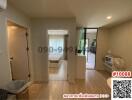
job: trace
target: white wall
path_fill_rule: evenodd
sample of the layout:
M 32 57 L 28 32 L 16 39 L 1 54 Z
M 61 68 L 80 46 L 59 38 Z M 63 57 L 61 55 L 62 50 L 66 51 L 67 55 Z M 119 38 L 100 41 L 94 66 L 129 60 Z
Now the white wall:
M 112 52 L 112 54 L 119 56 L 124 58 L 127 66 L 132 70 L 132 21 L 130 21 L 119 25 L 115 27 L 112 27 L 110 30 L 110 48 Z
M 11 73 L 9 61 L 8 56 L 8 51 L 7 36 L 7 19 L 9 19 L 15 22 L 16 23 L 21 25 L 25 27 L 29 27 L 30 23 L 29 25 L 30 20 L 25 16 L 21 14 L 22 13 L 18 11 L 8 4 L 8 6 L 7 10 L 0 12 L 0 86 L 2 86 L 8 83 L 11 79 Z
M 96 65 L 95 69 L 100 70 L 104 70 L 104 67 L 106 66 L 103 65 L 104 61 L 103 63 L 103 58 L 109 49 L 109 30 L 105 28 L 100 28 L 98 29 L 97 38 L 97 45 L 96 60 Z
M 7 36 L 6 32 L 7 34 L 6 27 L 6 21 L 5 16 L 0 13 L 0 88 L 2 86 L 11 80 L 11 73 L 9 65 L 8 57 L 8 53 L 6 52 L 8 52 L 7 47 Z
M 96 63 L 96 68 L 97 70 L 101 70 L 104 69 L 105 66 L 103 65 L 103 61 L 102 59 L 109 49 L 110 51 L 111 49 L 112 54 L 116 56 L 120 56 L 120 57 L 124 58 L 125 62 L 126 62 L 126 66 L 127 66 L 129 67 L 125 69 L 128 70 L 132 71 L 132 21 L 128 21 L 128 22 L 123 23 L 119 25 L 112 27 L 108 29 L 104 28 L 100 28 L 98 32 L 97 44 L 97 48 Z
M 48 35 L 47 30 L 50 29 L 58 29 L 56 30 L 61 29 L 59 30 L 64 29 L 68 30 L 69 34 L 68 46 L 70 47 L 74 47 L 76 44 L 76 20 L 72 18 L 70 19 L 33 19 L 32 22 L 32 27 L 31 31 L 32 35 L 32 46 L 34 51 L 33 52 L 33 56 L 34 60 L 33 58 L 34 65 L 33 63 L 34 67 L 33 65 L 35 71 L 34 76 L 35 74 L 35 81 L 39 81 L 43 82 L 44 81 L 48 81 L 48 52 L 44 53 L 45 52 L 41 53 L 38 53 L 38 47 L 48 47 Z M 75 77 L 75 63 L 76 61 L 75 56 L 75 52 L 69 52 L 68 55 L 68 80 L 73 81 L 74 81 Z

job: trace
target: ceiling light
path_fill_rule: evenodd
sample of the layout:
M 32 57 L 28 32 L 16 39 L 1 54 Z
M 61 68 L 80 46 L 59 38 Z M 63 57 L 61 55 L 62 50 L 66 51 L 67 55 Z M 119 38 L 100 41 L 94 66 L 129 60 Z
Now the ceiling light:
M 112 19 L 112 16 L 107 16 L 108 21 L 110 19 Z

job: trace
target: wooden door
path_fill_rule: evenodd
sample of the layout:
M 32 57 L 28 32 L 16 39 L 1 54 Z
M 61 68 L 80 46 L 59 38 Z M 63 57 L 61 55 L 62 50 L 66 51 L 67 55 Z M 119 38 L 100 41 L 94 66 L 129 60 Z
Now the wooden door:
M 13 80 L 28 80 L 29 76 L 29 72 L 28 59 L 27 43 L 26 34 L 26 30 L 22 28 L 16 27 L 18 28 L 14 28 L 8 27 L 8 39 L 9 49 L 9 53 L 11 61 L 11 65 L 12 77 Z

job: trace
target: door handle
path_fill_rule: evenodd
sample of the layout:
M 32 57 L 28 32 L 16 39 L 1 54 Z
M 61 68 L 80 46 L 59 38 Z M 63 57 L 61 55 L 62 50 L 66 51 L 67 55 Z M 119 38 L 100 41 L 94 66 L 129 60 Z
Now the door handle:
M 10 57 L 10 60 L 13 60 L 13 57 Z

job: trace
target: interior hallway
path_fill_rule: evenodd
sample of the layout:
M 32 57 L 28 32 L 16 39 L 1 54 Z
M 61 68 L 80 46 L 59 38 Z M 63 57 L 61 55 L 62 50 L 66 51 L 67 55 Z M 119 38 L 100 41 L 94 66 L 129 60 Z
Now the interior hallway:
M 88 52 L 88 56 L 86 65 L 86 69 L 94 69 L 95 67 L 95 54 L 90 52 Z
M 48 67 L 49 71 L 49 80 L 67 80 L 67 61 L 65 60 L 60 60 L 59 62 L 55 64 L 57 66 L 51 67 L 49 65 L 49 69 Z
M 87 93 L 92 94 L 90 93 L 105 94 L 110 94 L 111 91 L 107 84 L 106 79 L 107 81 L 107 78 L 111 76 L 110 74 L 105 71 L 88 70 L 86 70 L 86 80 L 76 80 L 76 83 L 75 84 L 71 84 L 67 82 L 69 81 L 49 81 L 49 83 L 38 84 L 34 84 L 29 88 L 30 100 L 64 100 L 63 98 L 63 94 L 70 93 Z M 78 99 L 81 100 L 92 100 L 90 99 Z M 72 100 L 70 99 L 64 99 L 67 100 Z M 71 99 L 74 100 L 79 100 L 77 99 Z M 96 99 L 91 99 L 94 100 L 98 100 Z M 109 99 L 104 99 L 107 100 L 111 100 Z

